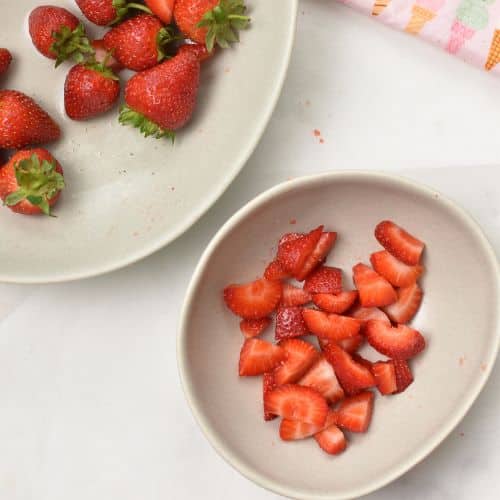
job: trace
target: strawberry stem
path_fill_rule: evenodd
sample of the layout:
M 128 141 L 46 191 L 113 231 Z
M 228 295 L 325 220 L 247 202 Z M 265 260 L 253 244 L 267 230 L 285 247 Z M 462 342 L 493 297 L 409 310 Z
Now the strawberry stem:
M 113 25 L 118 23 L 128 14 L 131 9 L 142 11 L 149 14 L 152 14 L 152 11 L 146 6 L 142 4 L 133 2 L 128 3 L 127 0 L 113 0 L 113 6 L 115 9 L 117 14 L 115 20 L 111 24 Z
M 139 130 L 146 138 L 151 136 L 157 139 L 165 137 L 169 138 L 174 144 L 175 136 L 175 132 L 161 127 L 159 125 L 152 121 L 142 114 L 132 109 L 126 105 L 121 105 L 119 117 L 119 122 L 123 125 L 129 125 L 139 129 Z

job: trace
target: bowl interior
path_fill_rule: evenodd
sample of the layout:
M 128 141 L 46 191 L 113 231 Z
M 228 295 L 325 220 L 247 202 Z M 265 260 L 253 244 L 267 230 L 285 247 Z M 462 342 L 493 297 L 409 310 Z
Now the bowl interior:
M 244 474 L 264 486 L 289 496 L 305 498 L 344 498 L 366 493 L 396 477 L 422 458 L 447 435 L 472 403 L 485 381 L 496 356 L 498 340 L 498 271 L 496 259 L 479 229 L 462 211 L 436 193 L 395 178 L 374 174 L 346 173 L 293 182 L 274 190 L 274 195 L 265 195 L 231 220 L 218 235 L 203 258 L 192 282 L 186 305 L 179 344 L 180 367 L 188 399 L 202 428 L 218 451 Z M 314 440 L 290 443 L 281 443 L 278 433 L 279 420 L 264 424 L 262 417 L 261 377 L 239 379 L 237 372 L 238 357 L 242 341 L 237 318 L 226 310 L 220 292 L 227 283 L 251 280 L 260 275 L 274 254 L 276 242 L 284 232 L 305 230 L 320 224 L 339 233 L 339 239 L 327 263 L 343 268 L 347 287 L 351 285 L 351 267 L 359 261 L 368 262 L 370 253 L 380 248 L 373 235 L 374 226 L 383 219 L 393 219 L 427 243 L 424 261 L 427 270 L 421 284 L 425 292 L 423 304 L 413 323 L 428 340 L 428 349 L 411 363 L 416 380 L 406 392 L 396 397 L 377 397 L 372 425 L 367 435 L 348 435 L 350 446 L 342 456 L 330 457 L 319 450 Z M 367 356 L 376 361 L 377 354 L 365 347 Z M 269 331 L 264 338 L 272 339 L 273 332 Z M 296 225 L 290 225 L 290 219 L 296 219 Z

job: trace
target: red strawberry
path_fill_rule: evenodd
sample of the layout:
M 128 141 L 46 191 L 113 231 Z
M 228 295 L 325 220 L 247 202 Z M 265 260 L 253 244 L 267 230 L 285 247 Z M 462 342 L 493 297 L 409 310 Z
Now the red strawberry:
M 377 387 L 381 394 L 386 395 L 392 394 L 397 392 L 397 387 L 395 370 L 394 365 L 392 361 L 380 361 L 372 364 L 372 372 L 375 378 Z
M 304 285 L 304 290 L 310 293 L 316 293 L 337 294 L 342 291 L 342 271 L 337 268 L 326 266 L 321 266 L 310 274 L 307 278 Z
M 292 232 L 290 233 L 285 233 L 280 239 L 278 243 L 278 247 L 287 243 L 295 240 L 300 238 L 306 235 L 303 233 Z
M 141 14 L 137 16 L 127 20 L 110 30 L 103 38 L 104 45 L 108 51 L 113 51 L 113 55 L 119 62 L 123 66 L 134 71 L 142 71 L 154 67 L 165 58 L 165 54 L 164 50 L 165 46 L 177 39 L 177 38 L 170 28 L 164 26 L 156 17 L 146 14 Z
M 6 73 L 8 68 L 9 67 L 12 60 L 12 56 L 8 49 L 2 48 L 0 48 L 0 76 L 4 73 Z
M 240 323 L 240 329 L 243 334 L 246 338 L 251 338 L 255 337 L 259 335 L 271 324 L 271 320 L 268 316 L 264 318 L 256 319 L 243 319 Z
M 369 320 L 379 320 L 384 322 L 388 325 L 392 324 L 391 323 L 388 317 L 382 310 L 375 307 L 365 307 L 357 306 L 349 311 L 349 316 L 359 320 L 363 325 Z
M 337 410 L 337 425 L 352 432 L 366 432 L 371 421 L 373 410 L 374 398 L 374 394 L 368 390 L 357 395 L 347 398 L 342 402 Z
M 330 426 L 324 430 L 320 432 L 315 434 L 314 438 L 323 451 L 327 453 L 332 455 L 336 455 L 342 452 L 346 449 L 347 442 L 343 433 L 335 424 Z
M 166 24 L 170 24 L 172 21 L 174 4 L 176 0 L 145 0 L 145 3 L 153 13 L 155 15 L 162 21 Z
M 200 64 L 192 53 L 182 53 L 148 70 L 138 73 L 128 81 L 125 92 L 125 99 L 127 106 L 122 107 L 120 114 L 120 123 L 129 124 L 138 128 L 146 137 L 151 136 L 158 138 L 166 136 L 173 139 L 174 131 L 185 125 L 191 117 L 195 107 L 199 84 Z
M 151 14 L 151 11 L 141 4 L 128 2 L 128 0 L 76 0 L 76 2 L 82 12 L 87 19 L 93 23 L 100 26 L 105 26 L 119 22 L 133 9 L 141 10 Z
M 101 38 L 100 40 L 93 40 L 91 43 L 93 50 L 94 48 L 95 53 L 94 57 L 96 62 L 101 63 L 111 70 L 116 73 L 122 70 L 123 66 L 113 57 L 112 53 L 107 50 L 105 46 L 104 42 Z
M 311 295 L 306 291 L 302 289 L 287 283 L 284 283 L 283 286 L 281 302 L 280 304 L 285 307 L 296 306 L 303 305 L 311 301 Z
M 300 281 L 304 280 L 318 265 L 325 261 L 327 256 L 335 243 L 338 234 L 334 232 L 323 232 L 315 248 L 304 264 L 301 271 L 298 273 L 297 278 Z
M 407 359 L 413 357 L 425 348 L 425 339 L 419 332 L 405 325 L 399 325 L 396 327 L 389 326 L 383 322 L 375 320 L 369 320 L 365 326 L 365 331 L 368 342 L 379 352 L 389 357 L 399 359 Z
M 85 120 L 109 111 L 114 105 L 119 98 L 120 90 L 120 85 L 118 77 L 108 68 L 102 64 L 96 62 L 92 63 L 80 64 L 73 67 L 69 72 L 66 78 L 64 92 L 65 111 L 70 118 L 74 120 Z
M 358 296 L 358 292 L 354 290 L 352 291 L 342 291 L 336 295 L 327 293 L 320 293 L 312 295 L 312 299 L 315 305 L 324 311 L 330 313 L 341 314 L 348 310 L 355 302 Z
M 394 359 L 392 362 L 394 367 L 396 380 L 397 392 L 401 393 L 414 381 L 412 373 L 408 364 L 405 360 L 399 359 Z
M 20 149 L 28 145 L 50 142 L 60 138 L 60 128 L 45 111 L 31 98 L 20 92 L 12 90 L 0 90 L 0 149 Z
M 356 394 L 364 389 L 375 386 L 375 380 L 371 372 L 368 368 L 357 362 L 345 351 L 335 343 L 329 343 L 323 350 L 326 358 L 333 366 L 335 373 L 341 384 L 344 390 L 348 394 Z
M 281 386 L 266 394 L 264 403 L 266 412 L 278 415 L 286 419 L 297 420 L 315 425 L 321 426 L 325 423 L 329 410 L 326 400 L 318 393 L 314 390 L 309 388 L 297 385 L 290 384 Z
M 56 203 L 64 186 L 63 170 L 55 158 L 46 149 L 33 149 L 18 152 L 11 157 L 9 162 L 0 169 L 0 197 L 12 211 L 27 215 L 42 214 L 51 215 L 50 207 Z
M 280 347 L 263 340 L 256 338 L 246 339 L 243 345 L 240 353 L 239 368 L 239 376 L 251 376 L 260 375 L 270 371 L 275 368 L 286 359 L 287 355 L 286 351 Z
M 400 261 L 386 251 L 379 251 L 371 255 L 370 261 L 375 271 L 385 278 L 395 287 L 404 287 L 412 285 L 420 277 L 424 270 L 424 267 L 420 265 L 410 266 Z
M 268 372 L 263 374 L 263 404 L 267 393 L 273 391 L 276 387 L 274 376 L 273 372 Z M 264 408 L 264 420 L 269 421 L 277 418 L 277 415 L 267 412 L 266 412 Z
M 284 270 L 278 260 L 275 260 L 269 264 L 266 268 L 264 274 L 264 278 L 271 280 L 280 280 L 287 279 L 291 276 L 288 272 Z
M 238 30 L 247 28 L 250 19 L 244 15 L 246 10 L 243 0 L 176 0 L 174 6 L 174 16 L 175 22 L 184 35 L 194 41 L 205 44 L 210 52 L 216 44 L 223 48 L 228 48 L 232 42 L 238 41 Z
M 279 307 L 277 312 L 275 334 L 276 340 L 303 336 L 308 334 L 309 332 L 302 316 L 302 308 L 297 306 L 293 307 Z
M 407 287 L 398 289 L 398 300 L 394 303 L 384 309 L 387 314 L 394 323 L 404 324 L 409 322 L 416 314 L 421 304 L 423 296 L 423 293 L 417 282 Z
M 359 293 L 360 302 L 363 307 L 381 307 L 389 305 L 397 300 L 397 296 L 396 292 L 392 286 L 388 281 L 366 265 L 359 263 L 353 267 L 353 277 L 355 285 Z
M 384 248 L 391 254 L 399 260 L 408 265 L 413 266 L 418 264 L 425 245 L 419 240 L 391 221 L 386 220 L 377 225 L 375 231 L 375 237 Z
M 72 58 L 77 62 L 82 62 L 85 55 L 93 54 L 93 50 L 85 33 L 85 28 L 74 15 L 65 9 L 60 7 L 50 6 L 41 6 L 36 8 L 30 13 L 29 20 L 29 32 L 32 39 L 33 43 L 40 53 L 49 58 L 56 60 L 56 67 L 67 59 Z
M 334 403 L 344 398 L 344 392 L 338 381 L 332 366 L 325 358 L 322 354 L 321 357 L 314 363 L 306 374 L 299 380 L 298 384 L 312 388 L 319 392 L 322 396 L 330 402 Z
M 329 410 L 324 425 L 319 425 L 302 422 L 298 420 L 282 419 L 280 426 L 280 436 L 282 440 L 287 441 L 304 439 L 310 437 L 319 432 L 335 424 L 336 418 L 336 412 L 332 410 Z
M 280 300 L 281 296 L 281 284 L 278 282 L 266 280 L 262 278 L 250 283 L 237 285 L 233 284 L 226 287 L 223 292 L 225 303 L 233 313 L 246 319 L 255 319 L 264 318 L 274 311 Z
M 364 342 L 365 340 L 363 335 L 356 335 L 356 336 L 341 340 L 337 342 L 340 347 L 350 354 L 356 353 Z
M 179 48 L 178 53 L 186 52 L 190 52 L 194 54 L 198 59 L 201 62 L 205 61 L 211 58 L 214 54 L 215 50 L 209 52 L 204 44 L 190 43 L 192 44 L 186 43 Z
M 297 382 L 310 368 L 318 358 L 319 354 L 312 344 L 299 339 L 286 339 L 279 342 L 279 346 L 285 350 L 287 354 L 286 361 L 275 369 L 274 375 L 276 386 Z
M 328 314 L 318 310 L 310 309 L 303 309 L 302 314 L 308 329 L 310 332 L 319 337 L 328 338 L 337 341 L 358 335 L 360 330 L 360 323 L 355 319 L 334 314 Z

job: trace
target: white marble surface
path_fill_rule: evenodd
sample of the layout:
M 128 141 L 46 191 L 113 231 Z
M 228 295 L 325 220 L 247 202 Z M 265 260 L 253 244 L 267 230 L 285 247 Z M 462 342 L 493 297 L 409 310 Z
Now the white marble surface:
M 176 368 L 175 343 L 178 314 L 193 266 L 215 231 L 237 208 L 264 189 L 290 177 L 332 169 L 355 168 L 395 170 L 432 185 L 459 202 L 479 220 L 500 256 L 500 81 L 407 36 L 392 31 L 329 0 L 302 0 L 295 51 L 284 92 L 263 141 L 238 179 L 214 208 L 194 227 L 174 244 L 148 259 L 117 273 L 81 282 L 48 286 L 0 286 L 0 498 L 7 500 L 96 500 L 279 499 L 247 481 L 218 457 L 200 433 L 183 399 Z M 478 401 L 458 428 L 431 456 L 393 484 L 367 498 L 371 500 L 461 500 L 498 498 L 500 455 L 500 400 L 496 389 L 500 383 L 498 366 Z M 312 135 L 313 129 L 320 129 L 324 144 Z

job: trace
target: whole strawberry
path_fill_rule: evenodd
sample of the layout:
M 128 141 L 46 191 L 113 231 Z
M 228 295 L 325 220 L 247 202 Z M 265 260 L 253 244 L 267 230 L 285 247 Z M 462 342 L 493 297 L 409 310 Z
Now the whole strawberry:
M 247 28 L 251 18 L 244 15 L 247 10 L 243 0 L 176 0 L 174 7 L 174 19 L 181 32 L 188 38 L 199 43 L 205 43 L 210 52 L 216 44 L 223 48 L 228 48 L 231 43 L 238 41 L 238 30 Z
M 0 48 L 0 76 L 7 71 L 8 68 L 12 60 L 12 56 L 10 52 L 6 49 L 4 48 Z
M 69 72 L 65 81 L 64 96 L 65 109 L 68 116 L 74 120 L 85 120 L 105 112 L 112 108 L 119 97 L 120 91 L 120 84 L 117 77 L 105 64 L 96 62 L 91 62 L 84 64 L 79 64 L 73 67 Z
M 172 21 L 173 11 L 175 0 L 145 0 L 146 4 L 152 12 L 155 15 L 162 21 L 166 24 L 170 24 Z
M 174 138 L 174 131 L 185 125 L 191 117 L 194 110 L 199 86 L 200 64 L 196 56 L 190 52 L 183 52 L 153 68 L 137 74 L 128 81 L 125 92 L 126 106 L 122 107 L 119 120 L 121 124 L 137 127 L 145 136 L 166 137 Z
M 58 199 L 61 191 L 65 186 L 62 167 L 46 149 L 31 149 L 17 152 L 4 167 L 0 168 L 0 197 L 3 201 L 12 211 L 27 215 L 42 214 L 51 215 L 50 207 L 54 205 Z
M 22 93 L 14 90 L 0 90 L 0 149 L 19 149 L 32 144 L 46 143 L 58 139 L 61 133 L 59 127 L 53 120 L 34 100 Z
M 129 2 L 126 0 L 76 0 L 76 2 L 82 12 L 87 19 L 97 25 L 104 26 L 119 22 L 131 10 L 136 9 L 151 13 L 149 9 L 142 4 L 138 3 Z
M 63 8 L 52 6 L 41 6 L 34 9 L 29 16 L 29 32 L 32 39 L 33 43 L 40 53 L 49 58 L 56 60 L 56 67 L 61 64 L 64 60 L 71 58 L 78 62 L 82 62 L 86 54 L 93 54 L 93 50 L 85 33 L 85 28 L 73 14 Z
M 154 16 L 146 14 L 142 14 L 125 21 L 111 30 L 104 36 L 103 41 L 107 50 L 112 52 L 117 61 L 125 67 L 134 71 L 142 71 L 150 68 L 156 65 L 165 58 L 164 47 L 168 44 L 177 39 L 177 38 L 171 29 L 163 26 L 161 22 Z

